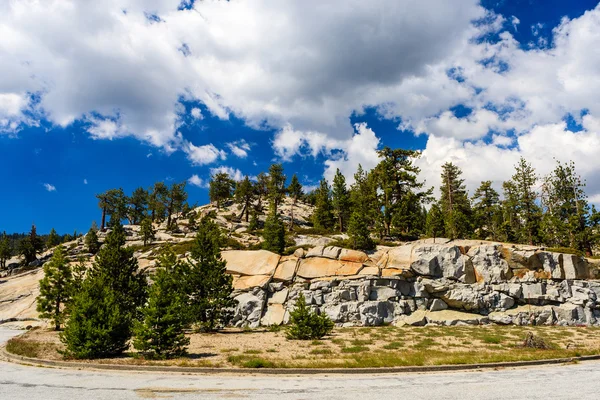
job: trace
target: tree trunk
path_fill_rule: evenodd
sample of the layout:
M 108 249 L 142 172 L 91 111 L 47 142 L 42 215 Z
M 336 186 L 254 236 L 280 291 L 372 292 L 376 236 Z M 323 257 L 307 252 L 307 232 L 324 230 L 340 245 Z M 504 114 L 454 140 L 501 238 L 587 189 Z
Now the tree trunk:
M 106 207 L 103 207 L 102 209 L 101 226 L 101 231 L 104 231 L 105 226 L 106 212 Z
M 294 226 L 294 208 L 296 204 L 296 199 L 293 199 L 292 205 L 291 208 L 291 221 L 289 230 L 292 231 Z

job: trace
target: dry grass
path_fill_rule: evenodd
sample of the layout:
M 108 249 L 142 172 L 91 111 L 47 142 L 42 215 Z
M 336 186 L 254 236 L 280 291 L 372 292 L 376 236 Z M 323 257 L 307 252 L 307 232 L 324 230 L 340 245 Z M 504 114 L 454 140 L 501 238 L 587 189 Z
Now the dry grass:
M 271 367 L 288 368 L 298 367 L 319 368 L 345 367 L 350 368 L 460 364 L 530 360 L 570 357 L 600 353 L 600 329 L 588 327 L 525 327 L 490 326 L 425 327 L 377 327 L 335 328 L 331 336 L 317 341 L 291 341 L 286 339 L 283 331 L 229 329 L 215 334 L 192 334 L 188 357 L 164 361 L 148 361 L 133 357 L 132 353 L 116 359 L 97 360 L 93 362 L 162 365 L 259 368 Z M 25 355 L 50 359 L 62 359 L 58 352 L 62 346 L 55 331 L 36 330 L 9 341 L 9 351 Z M 532 349 L 521 347 L 528 331 L 548 344 L 548 349 Z

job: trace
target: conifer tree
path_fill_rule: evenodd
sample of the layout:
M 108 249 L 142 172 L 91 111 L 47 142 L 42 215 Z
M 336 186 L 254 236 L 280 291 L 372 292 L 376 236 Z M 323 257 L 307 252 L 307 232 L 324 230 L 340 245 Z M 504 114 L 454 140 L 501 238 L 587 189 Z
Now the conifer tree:
M 519 221 L 517 235 L 520 242 L 533 245 L 538 239 L 541 215 L 541 210 L 536 201 L 537 196 L 535 188 L 537 178 L 533 167 L 522 156 L 515 168 L 515 173 L 512 177 L 513 186 L 515 190 L 516 209 L 518 214 Z
M 128 200 L 124 193 L 122 187 L 118 189 L 111 189 L 103 193 L 96 195 L 99 201 L 98 205 L 102 209 L 101 230 L 104 230 L 106 217 L 108 214 L 110 217 L 110 224 L 115 225 L 120 224 L 122 219 L 127 216 L 127 206 Z
M 145 218 L 148 205 L 149 201 L 149 193 L 143 187 L 139 187 L 134 190 L 132 194 L 129 198 L 128 213 L 128 217 L 130 224 L 137 225 Z
M 233 309 L 237 302 L 231 296 L 233 289 L 231 276 L 226 273 L 226 263 L 221 257 L 220 249 L 223 239 L 219 228 L 211 218 L 206 216 L 201 221 L 192 249 L 191 256 L 188 260 L 189 268 L 186 290 L 189 296 L 187 306 L 191 322 L 197 324 L 202 331 L 213 331 L 226 325 L 231 318 Z
M 19 254 L 23 256 L 24 260 L 23 261 L 26 266 L 37 259 L 37 254 L 43 249 L 44 245 L 43 241 L 37 234 L 36 226 L 32 224 L 32 227 L 28 235 L 20 241 L 19 246 Z
M 0 235 L 0 269 L 5 269 L 6 267 L 6 262 L 12 255 L 12 250 L 11 248 L 9 239 L 5 232 L 4 231 L 1 237 Z
M 140 234 L 142 238 L 145 247 L 148 243 L 149 243 L 155 240 L 155 231 L 153 228 L 152 222 L 150 218 L 149 217 L 145 217 L 142 221 L 140 227 Z
M 414 225 L 414 220 L 420 220 L 422 216 L 421 201 L 431 195 L 431 190 L 422 192 L 423 183 L 417 182 L 417 175 L 421 170 L 413 164 L 413 160 L 419 157 L 420 153 L 415 151 L 385 147 L 377 153 L 382 159 L 373 172 L 380 195 L 379 218 L 383 226 L 384 235 L 390 235 L 394 220 L 403 224 L 402 231 L 408 234 L 408 225 Z M 408 215 L 399 216 L 400 212 L 408 213 Z
M 183 294 L 183 281 L 185 277 L 180 273 L 183 267 L 175 254 L 170 248 L 166 248 L 158 259 L 156 271 L 152 278 L 153 283 L 149 290 L 148 301 L 141 310 L 141 319 L 134 321 L 133 336 L 134 334 L 133 346 L 146 357 L 156 359 L 172 358 L 186 354 L 186 347 L 189 343 L 189 338 L 185 337 L 184 330 L 187 321 L 186 304 Z
M 473 203 L 473 212 L 476 226 L 478 227 L 478 236 L 483 239 L 490 237 L 493 240 L 498 240 L 498 228 L 497 224 L 498 220 L 498 215 L 500 211 L 499 206 L 499 194 L 492 186 L 492 181 L 482 181 L 480 185 L 475 192 L 472 199 Z
M 294 174 L 291 179 L 290 185 L 287 190 L 292 200 L 290 230 L 293 230 L 294 222 L 294 209 L 296 206 L 298 201 L 303 195 L 302 186 L 299 181 L 296 174 Z
M 371 238 L 367 218 L 365 214 L 360 211 L 360 209 L 354 209 L 350 217 L 348 228 L 348 232 L 350 244 L 353 249 L 370 250 L 375 248 L 375 243 Z
M 360 163 L 354 176 L 355 182 L 351 187 L 350 194 L 352 213 L 357 212 L 359 213 L 366 223 L 367 227 L 371 228 L 375 225 L 380 214 L 380 207 L 377 196 L 377 189 L 376 180 L 372 173 L 365 173 Z
M 156 182 L 153 186 L 149 191 L 148 202 L 148 207 L 150 212 L 150 216 L 153 223 L 156 222 L 160 223 L 164 220 L 166 211 L 166 205 L 169 190 L 167 186 L 162 182 Z
M 254 189 L 255 195 L 257 199 L 257 204 L 256 206 L 257 212 L 262 213 L 263 207 L 262 201 L 267 197 L 268 193 L 269 180 L 269 176 L 263 172 L 260 172 L 257 176 L 256 182 L 254 185 Z
M 290 319 L 286 334 L 289 339 L 304 340 L 311 340 L 320 339 L 331 332 L 334 326 L 334 324 L 328 316 L 324 314 L 319 314 L 308 307 L 304 296 L 301 292 L 295 304 L 294 310 L 290 312 Z
M 446 235 L 452 239 L 469 237 L 471 230 L 470 217 L 471 219 L 471 209 L 466 189 L 464 184 L 464 180 L 460 178 L 462 171 L 454 163 L 447 162 L 442 167 L 442 173 L 441 177 L 442 185 L 440 188 L 441 194 L 440 204 L 446 226 Z
M 249 232 L 253 232 L 259 229 L 259 225 L 258 212 L 255 208 L 251 213 L 251 216 L 249 224 L 248 229 Z
M 137 260 L 133 255 L 133 250 L 125 247 L 125 231 L 118 223 L 107 236 L 105 243 L 96 256 L 95 261 L 83 282 L 81 291 L 75 296 L 71 309 L 71 314 L 61 337 L 66 346 L 66 355 L 75 358 L 94 358 L 118 355 L 127 349 L 131 335 L 132 321 L 138 317 L 138 307 L 145 303 L 147 292 L 147 283 L 145 274 L 139 270 Z
M 180 183 L 173 183 L 169 189 L 167 193 L 165 207 L 167 215 L 167 225 L 168 229 L 172 230 L 172 217 L 176 214 L 182 212 L 187 200 L 188 195 L 185 189 L 186 183 L 185 181 Z
M 270 202 L 270 206 L 274 207 L 274 210 L 277 214 L 277 210 L 279 205 L 285 196 L 286 188 L 285 184 L 286 180 L 286 176 L 284 175 L 283 168 L 282 164 L 272 164 L 269 169 L 268 186 L 268 195 Z
M 65 318 L 65 305 L 71 300 L 71 287 L 73 279 L 71 269 L 65 256 L 64 251 L 62 246 L 58 246 L 54 251 L 53 255 L 50 261 L 44 264 L 44 277 L 40 281 L 40 292 L 37 298 L 37 311 L 39 312 L 40 318 L 51 319 L 55 325 L 55 330 L 59 330 Z
M 312 217 L 313 226 L 317 229 L 328 231 L 332 230 L 334 226 L 334 218 L 332 208 L 330 188 L 326 180 L 322 179 L 320 182 L 320 186 L 317 192 L 315 208 Z
M 93 226 L 88 232 L 86 235 L 85 240 L 85 244 L 89 253 L 93 254 L 97 253 L 100 247 L 100 245 L 96 230 Z
M 333 180 L 332 195 L 332 202 L 333 208 L 337 221 L 338 228 L 340 232 L 344 232 L 348 223 L 348 219 L 350 211 L 350 196 L 346 184 L 345 176 L 337 169 Z
M 253 185 L 248 176 L 244 176 L 246 177 L 236 185 L 235 192 L 235 199 L 238 204 L 242 207 L 242 212 L 241 217 L 245 216 L 245 221 L 248 222 L 251 209 L 255 196 Z
M 51 248 L 56 246 L 61 243 L 61 239 L 54 228 L 52 228 L 46 240 L 46 248 L 50 249 Z
M 223 202 L 230 199 L 232 196 L 232 192 L 236 183 L 230 178 L 228 174 L 224 172 L 220 172 L 212 176 L 211 180 L 209 184 L 209 197 L 211 202 L 215 202 L 218 209 L 221 207 Z
M 440 208 L 437 203 L 433 203 L 427 215 L 426 228 L 426 232 L 428 236 L 433 238 L 435 244 L 435 239 L 441 235 L 445 233 L 445 224 L 443 219 L 443 215 Z
M 265 221 L 263 232 L 263 237 L 264 241 L 262 245 L 263 249 L 274 252 L 275 253 L 282 254 L 285 248 L 285 227 L 279 216 L 275 211 L 273 205 Z

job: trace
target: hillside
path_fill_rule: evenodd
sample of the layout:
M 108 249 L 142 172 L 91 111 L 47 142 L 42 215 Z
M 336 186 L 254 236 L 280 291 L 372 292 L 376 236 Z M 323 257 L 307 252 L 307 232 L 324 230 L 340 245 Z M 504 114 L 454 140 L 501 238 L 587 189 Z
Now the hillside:
M 425 324 L 474 324 L 487 323 L 510 324 L 600 324 L 600 285 L 598 267 L 595 262 L 575 255 L 551 252 L 539 247 L 470 240 L 425 239 L 411 242 L 388 243 L 369 253 L 330 245 L 343 236 L 307 234 L 307 224 L 312 208 L 302 203 L 295 208 L 294 218 L 300 232 L 289 236 L 290 255 L 281 256 L 264 250 L 253 250 L 262 238 L 247 231 L 248 223 L 238 219 L 242 209 L 232 203 L 218 210 L 210 204 L 195 209 L 199 216 L 215 211 L 215 219 L 227 235 L 228 243 L 222 254 L 227 263 L 227 270 L 234 278 L 234 296 L 239 302 L 232 325 L 254 327 L 285 323 L 298 295 L 303 293 L 309 304 L 330 316 L 338 325 Z M 35 299 L 39 291 L 38 282 L 43 275 L 41 266 L 53 254 L 50 250 L 41 254 L 38 261 L 24 268 L 18 266 L 18 258 L 11 259 L 0 283 L 0 324 L 41 325 L 35 310 Z M 171 243 L 181 258 L 185 257 L 195 234 L 187 219 L 178 219 L 176 232 L 167 232 L 165 223 L 156 226 L 156 240 L 145 247 L 139 235 L 139 225 L 126 225 L 127 245 L 134 247 L 140 268 L 152 270 L 156 257 L 165 243 Z M 93 256 L 85 251 L 84 237 L 64 244 L 72 261 L 82 258 L 88 263 L 93 262 Z M 289 224 L 291 201 L 287 198 L 281 208 L 283 219 Z M 107 233 L 99 232 L 101 242 Z

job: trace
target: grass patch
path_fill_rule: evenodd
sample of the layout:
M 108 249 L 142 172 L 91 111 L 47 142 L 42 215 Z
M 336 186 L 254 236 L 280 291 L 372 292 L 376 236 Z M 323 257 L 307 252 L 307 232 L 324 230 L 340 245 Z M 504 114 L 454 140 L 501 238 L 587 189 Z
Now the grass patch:
M 430 338 L 426 338 L 419 342 L 414 345 L 413 346 L 414 349 L 426 349 L 430 347 L 434 346 L 437 344 L 436 341 Z
M 320 348 L 316 349 L 312 349 L 310 352 L 310 354 L 315 355 L 324 355 L 333 354 L 333 352 L 331 349 L 327 348 Z
M 389 350 L 393 350 L 398 349 L 404 347 L 404 344 L 401 342 L 397 341 L 393 341 L 393 342 L 387 344 L 383 346 L 384 349 Z
M 44 343 L 29 340 L 18 338 L 12 338 L 7 342 L 6 346 L 6 350 L 10 353 L 26 357 L 34 358 L 38 358 L 41 353 L 48 345 Z
M 482 338 L 481 338 L 484 343 L 489 344 L 500 344 L 502 343 L 504 339 L 502 336 L 494 335 L 483 335 Z
M 349 347 L 344 347 L 341 349 L 342 353 L 359 353 L 366 352 L 370 350 L 368 347 L 364 346 L 351 346 Z
M 178 255 L 184 254 L 190 252 L 191 252 L 194 242 L 194 240 L 188 240 L 190 241 L 185 241 L 174 244 L 171 245 L 171 248 L 174 253 Z
M 245 368 L 272 368 L 276 365 L 272 362 L 261 358 L 253 358 L 244 362 L 243 362 L 242 366 Z
M 254 349 L 249 349 L 242 352 L 245 354 L 258 354 L 262 353 L 262 350 Z

